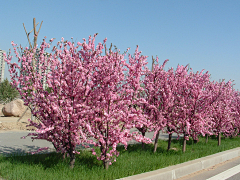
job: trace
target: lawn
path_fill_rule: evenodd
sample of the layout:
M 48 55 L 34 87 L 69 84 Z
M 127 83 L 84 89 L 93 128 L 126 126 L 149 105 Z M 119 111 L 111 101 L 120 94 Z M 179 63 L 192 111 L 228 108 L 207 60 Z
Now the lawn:
M 153 144 L 146 145 L 144 150 L 142 150 L 141 144 L 129 145 L 127 151 L 121 146 L 117 147 L 120 154 L 116 162 L 111 165 L 108 170 L 104 170 L 102 162 L 97 160 L 88 150 L 81 151 L 80 155 L 77 155 L 75 166 L 72 170 L 68 167 L 68 162 L 62 160 L 61 155 L 56 153 L 32 155 L 27 155 L 21 156 L 17 155 L 13 155 L 9 157 L 0 156 L 0 177 L 9 180 L 57 180 L 81 180 L 79 179 L 88 180 L 110 180 L 133 175 L 158 169 L 177 164 L 223 151 L 234 148 L 239 147 L 240 142 L 240 138 L 222 138 L 222 144 L 218 148 L 216 137 L 211 137 L 206 145 L 205 138 L 200 138 L 199 142 L 195 145 L 191 139 L 187 143 L 187 149 L 185 153 L 182 153 L 182 140 L 172 140 L 172 150 L 167 151 L 167 141 L 159 140 L 157 152 L 153 154 Z

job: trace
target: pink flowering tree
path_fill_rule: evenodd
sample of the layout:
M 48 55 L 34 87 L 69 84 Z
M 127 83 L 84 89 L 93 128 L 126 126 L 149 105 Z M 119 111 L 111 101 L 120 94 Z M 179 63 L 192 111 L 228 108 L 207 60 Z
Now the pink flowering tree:
M 210 120 L 211 118 L 212 124 L 212 128 L 211 126 L 212 133 L 218 136 L 218 145 L 221 145 L 221 133 L 222 133 L 227 136 L 235 133 L 236 121 L 238 121 L 238 117 L 236 115 L 237 111 L 235 111 L 236 105 L 236 103 L 234 103 L 234 100 L 238 101 L 236 100 L 238 99 L 234 99 L 234 92 L 232 86 L 232 82 L 230 81 L 227 82 L 224 81 L 220 82 L 214 82 L 212 83 L 212 87 L 213 91 L 211 93 L 212 98 L 216 100 L 208 107 L 209 115 Z M 235 104 L 235 108 L 233 105 Z
M 134 139 L 139 142 L 143 142 L 150 143 L 151 141 L 140 134 L 136 133 L 130 133 L 130 130 L 135 127 L 136 124 L 142 124 L 146 118 L 142 115 L 142 111 L 133 107 L 133 105 L 139 105 L 146 102 L 136 96 L 141 89 L 140 84 L 140 77 L 142 73 L 143 67 L 145 65 L 146 57 L 140 55 L 137 48 L 133 57 L 129 55 L 129 65 L 124 58 L 124 54 L 120 54 L 119 51 L 114 52 L 110 51 L 103 56 L 99 56 L 96 60 L 92 81 L 94 85 L 94 90 L 93 88 L 89 95 L 89 103 L 92 104 L 88 114 L 89 114 L 88 118 L 93 134 L 94 132 L 93 138 L 96 140 L 94 144 L 95 146 L 99 146 L 101 151 L 98 155 L 94 149 L 92 149 L 94 155 L 97 155 L 98 159 L 103 161 L 105 168 L 107 169 L 109 164 L 116 160 L 116 158 L 119 154 L 116 149 L 117 145 L 121 142 L 127 149 L 127 144 L 130 140 Z M 128 69 L 127 76 L 123 73 Z
M 209 105 L 209 92 L 205 90 L 210 81 L 209 80 L 210 75 L 207 72 L 203 74 L 203 71 L 195 73 L 194 74 L 191 70 L 188 74 L 187 66 L 179 66 L 176 70 L 176 79 L 177 83 L 174 95 L 175 96 L 174 101 L 175 107 L 173 115 L 178 122 L 177 125 L 177 134 L 184 134 L 183 149 L 184 153 L 186 149 L 186 140 L 191 136 L 195 140 L 197 140 L 197 136 L 200 134 L 204 136 L 208 131 L 207 125 L 205 119 L 206 115 L 205 110 Z
M 129 108 L 141 114 L 137 115 L 140 117 L 137 121 L 135 120 L 134 119 L 135 125 L 135 126 L 144 138 L 145 134 L 151 126 L 152 124 L 151 118 L 149 112 L 153 112 L 155 108 L 155 107 L 148 103 L 150 102 L 146 100 L 146 98 L 147 92 L 144 83 L 143 76 L 145 76 L 148 69 L 146 66 L 147 62 L 147 56 L 144 56 L 140 54 L 142 53 L 138 51 L 138 46 L 137 48 L 134 55 L 134 56 L 129 55 L 129 64 L 126 64 L 126 65 L 128 69 L 127 78 L 124 85 L 123 86 L 125 90 L 124 90 L 127 96 L 125 97 L 129 100 L 134 104 L 130 104 Z M 145 141 L 142 141 L 142 148 L 144 148 Z M 150 141 L 146 142 L 149 143 Z
M 239 91 L 235 90 L 233 90 L 232 95 L 232 99 L 233 97 L 230 107 L 231 107 L 232 117 L 232 128 L 233 128 L 231 132 L 233 133 L 227 135 L 231 136 L 229 137 L 236 136 L 238 133 L 239 135 L 240 127 L 240 95 Z
M 180 77 L 178 73 L 172 68 L 170 68 L 167 72 L 167 77 L 165 81 L 164 89 L 166 89 L 164 92 L 166 95 L 163 96 L 168 98 L 168 103 L 164 104 L 167 108 L 163 111 L 163 115 L 166 119 L 166 124 L 165 133 L 166 131 L 169 135 L 168 142 L 168 146 L 167 150 L 170 150 L 171 146 L 171 141 L 173 132 L 174 133 L 178 133 L 178 126 L 179 128 L 178 121 L 178 114 L 175 112 L 178 112 L 178 106 L 177 95 L 176 97 L 178 90 L 180 81 L 179 80 Z
M 162 130 L 168 126 L 168 129 L 170 125 L 168 120 L 171 115 L 170 111 L 172 106 L 173 106 L 173 96 L 172 91 L 171 92 L 172 86 L 171 85 L 175 82 L 170 80 L 175 80 L 169 78 L 169 72 L 168 72 L 163 69 L 167 61 L 166 59 L 163 65 L 159 66 L 158 61 L 158 57 L 156 60 L 157 64 L 153 63 L 152 70 L 147 70 L 145 75 L 144 82 L 145 94 L 145 98 L 148 103 L 151 106 L 145 107 L 145 112 L 147 115 L 151 125 L 150 128 L 155 132 L 153 138 L 155 138 L 154 147 L 154 152 L 156 152 L 158 139 L 160 130 Z
M 203 74 L 202 72 L 193 73 L 192 71 L 188 73 L 187 66 L 178 66 L 176 70 L 172 68 L 167 71 L 164 71 L 163 68 L 167 61 L 166 60 L 162 66 L 154 65 L 152 71 L 147 71 L 144 81 L 144 85 L 146 97 L 145 97 L 148 102 L 148 104 L 153 106 L 152 110 L 148 111 L 148 116 L 151 121 L 152 126 L 155 132 L 155 143 L 154 152 L 156 151 L 159 132 L 162 129 L 169 134 L 168 147 L 169 151 L 171 144 L 171 139 L 172 133 L 184 134 L 184 142 L 183 151 L 185 151 L 186 141 L 191 135 L 196 141 L 198 133 L 204 135 L 209 131 L 207 131 L 209 126 L 205 124 L 205 120 L 206 115 L 205 110 L 209 103 L 209 92 L 205 90 L 209 82 L 209 77 L 208 73 Z
M 101 51 L 99 50 L 101 45 L 94 46 L 95 35 L 93 39 L 90 36 L 88 44 L 84 38 L 84 42 L 76 45 L 63 39 L 54 46 L 51 54 L 46 54 L 46 49 L 51 46 L 44 40 L 40 47 L 40 52 L 36 57 L 36 47 L 33 49 L 26 48 L 23 52 L 22 56 L 19 56 L 16 50 L 16 44 L 13 43 L 15 53 L 19 63 L 21 63 L 21 67 L 15 63 L 11 63 L 12 58 L 9 54 L 5 61 L 11 66 L 9 70 L 13 81 L 13 85 L 18 89 L 26 105 L 32 108 L 31 109 L 32 114 L 37 118 L 38 122 L 30 121 L 30 126 L 34 126 L 36 129 L 36 133 L 30 133 L 29 136 L 33 136 L 32 139 L 43 139 L 52 142 L 57 152 L 66 153 L 70 156 L 70 168 L 74 166 L 76 150 L 76 146 L 81 144 L 92 143 L 89 137 L 93 136 L 86 112 L 91 108 L 88 101 L 90 92 L 93 87 L 92 77 L 93 67 L 93 59 L 100 56 Z M 44 82 L 46 82 L 48 89 L 44 88 Z M 34 67 L 32 61 L 36 62 Z M 21 83 L 21 88 L 17 85 Z
M 117 52 L 110 52 L 103 56 L 102 53 L 106 39 L 95 47 L 94 43 L 96 35 L 92 38 L 90 35 L 88 42 L 83 38 L 83 43 L 78 42 L 76 45 L 63 39 L 54 46 L 51 53 L 46 54 L 46 50 L 51 46 L 44 40 L 41 45 L 39 54 L 36 57 L 36 49 L 30 49 L 26 48 L 23 52 L 22 56 L 19 56 L 16 50 L 16 46 L 13 42 L 15 53 L 21 66 L 16 63 L 11 63 L 12 56 L 9 54 L 6 60 L 10 67 L 10 71 L 14 86 L 18 89 L 26 105 L 30 106 L 33 114 L 39 122 L 30 121 L 30 126 L 36 127 L 36 133 L 30 133 L 29 136 L 33 136 L 32 139 L 43 139 L 52 142 L 57 152 L 67 153 L 70 157 L 70 167 L 74 168 L 75 154 L 78 153 L 75 146 L 80 145 L 92 144 L 100 147 L 101 151 L 100 156 L 93 150 L 93 154 L 97 155 L 99 160 L 103 161 L 106 169 L 118 154 L 116 148 L 119 143 L 124 144 L 127 148 L 127 142 L 133 138 L 140 142 L 151 143 L 150 139 L 144 137 L 136 132 L 130 134 L 130 129 L 140 125 L 147 120 L 140 109 L 133 108 L 133 105 L 141 106 L 146 101 L 137 97 L 138 91 L 143 90 L 140 86 L 140 78 L 142 74 L 143 68 L 146 64 L 146 57 L 141 55 L 137 48 L 133 57 L 129 55 L 129 64 L 124 60 L 124 56 Z M 128 76 L 123 75 L 128 68 Z M 47 89 L 43 86 L 46 81 Z M 35 61 L 35 67 L 31 61 Z M 21 88 L 17 87 L 20 82 Z

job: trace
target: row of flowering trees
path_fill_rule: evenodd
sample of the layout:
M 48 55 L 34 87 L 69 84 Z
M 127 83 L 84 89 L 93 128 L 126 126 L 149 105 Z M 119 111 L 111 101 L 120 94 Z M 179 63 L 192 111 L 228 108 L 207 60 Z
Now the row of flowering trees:
M 52 48 L 52 52 L 46 55 L 46 51 L 51 45 L 44 40 L 40 47 L 40 52 L 36 58 L 36 49 L 23 49 L 21 56 L 16 52 L 17 45 L 12 42 L 18 63 L 11 63 L 12 57 L 10 52 L 6 57 L 13 83 L 20 93 L 26 105 L 30 106 L 33 114 L 39 121 L 31 121 L 30 125 L 36 127 L 36 132 L 28 134 L 34 139 L 44 139 L 53 143 L 56 151 L 70 156 L 70 167 L 74 167 L 76 149 L 77 144 L 87 146 L 91 144 L 101 149 L 99 154 L 92 148 L 92 152 L 98 159 L 103 161 L 105 168 L 114 161 L 119 154 L 116 149 L 117 145 L 121 143 L 127 148 L 127 143 L 133 139 L 143 143 L 152 143 L 151 139 L 145 137 L 146 131 L 154 131 L 155 145 L 154 151 L 156 151 L 159 132 L 163 131 L 169 133 L 169 150 L 170 146 L 172 133 L 184 134 L 183 152 L 186 148 L 186 141 L 190 136 L 197 141 L 198 135 L 216 135 L 220 137 L 221 133 L 228 135 L 234 135 L 238 133 L 239 125 L 239 92 L 233 89 L 231 82 L 211 82 L 209 74 L 202 71 L 195 73 L 186 66 L 178 66 L 176 70 L 172 68 L 167 71 L 163 70 L 167 60 L 160 67 L 157 59 L 150 71 L 147 67 L 147 56 L 143 56 L 136 47 L 134 55 L 128 55 L 128 61 L 124 58 L 126 53 L 122 54 L 118 51 L 107 51 L 103 54 L 104 47 L 107 39 L 95 46 L 95 35 L 87 40 L 83 39 L 82 43 L 75 44 L 63 39 Z M 48 88 L 44 89 L 43 80 L 45 78 Z M 133 128 L 137 128 L 139 132 L 129 132 Z M 32 66 L 34 60 L 36 67 Z M 21 62 L 21 67 L 17 64 Z
M 166 60 L 163 65 L 164 66 L 154 65 L 152 71 L 147 70 L 143 83 L 144 83 L 144 96 L 148 103 L 154 107 L 154 112 L 149 112 L 149 110 L 145 108 L 145 112 L 152 118 L 152 113 L 156 114 L 155 118 L 151 120 L 151 124 L 150 128 L 155 131 L 155 142 L 154 151 L 156 151 L 159 131 L 161 130 L 169 134 L 168 146 L 168 150 L 170 149 L 172 133 L 175 133 L 184 135 L 183 148 L 184 153 L 186 149 L 186 142 L 191 136 L 196 142 L 199 135 L 218 135 L 218 146 L 221 142 L 221 133 L 227 136 L 231 135 L 232 136 L 238 134 L 240 122 L 238 104 L 240 99 L 239 92 L 234 90 L 231 81 L 213 82 L 210 81 L 210 76 L 207 72 L 203 74 L 203 71 L 194 73 L 191 68 L 190 72 L 187 66 L 178 66 L 175 70 L 172 68 L 167 71 L 163 70 Z

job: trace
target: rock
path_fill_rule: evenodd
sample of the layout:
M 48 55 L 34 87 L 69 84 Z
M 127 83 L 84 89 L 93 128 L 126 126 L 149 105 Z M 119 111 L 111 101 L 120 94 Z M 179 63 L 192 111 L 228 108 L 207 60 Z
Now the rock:
M 4 116 L 10 116 L 19 117 L 23 114 L 26 109 L 26 106 L 24 106 L 24 101 L 20 99 L 16 99 L 18 100 L 11 101 L 11 102 L 6 104 L 2 109 L 2 112 Z
M 178 151 L 177 150 L 177 148 L 170 148 L 170 150 Z
M 0 109 L 1 109 L 5 106 L 3 104 L 0 104 Z M 3 116 L 3 114 L 1 110 L 0 112 L 0 116 Z

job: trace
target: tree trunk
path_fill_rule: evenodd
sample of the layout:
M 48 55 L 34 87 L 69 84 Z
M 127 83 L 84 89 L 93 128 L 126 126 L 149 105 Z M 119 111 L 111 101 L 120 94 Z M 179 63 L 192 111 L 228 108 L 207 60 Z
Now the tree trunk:
M 100 145 L 101 154 L 104 155 L 104 159 L 102 161 L 104 166 L 104 170 L 105 168 L 107 170 L 109 167 L 109 162 L 111 161 L 107 160 L 106 161 L 107 154 L 106 156 L 107 153 L 105 147 L 104 149 L 104 145 L 103 147 L 101 143 L 100 142 L 101 147 Z
M 199 140 L 200 139 L 195 139 L 194 142 L 194 144 L 198 144 L 197 143 Z
M 159 133 L 161 131 L 158 131 L 156 137 L 155 136 L 154 149 L 154 154 L 156 152 L 158 143 Z
M 195 135 L 193 137 L 195 138 L 193 140 L 194 144 L 197 144 L 198 140 L 199 142 L 198 136 L 196 132 L 195 131 L 193 135 Z
M 171 147 L 172 134 L 169 134 L 168 145 L 168 149 L 167 150 L 169 151 Z
M 106 160 L 103 160 L 104 165 L 104 169 L 106 169 L 106 171 L 109 167 L 109 162 L 111 161 L 104 159 Z
M 69 165 L 72 170 L 74 167 L 75 159 L 75 155 L 72 151 L 70 154 L 70 164 Z
M 66 153 L 62 153 L 62 159 L 65 160 L 66 158 Z
M 186 150 L 186 135 L 184 134 L 183 144 L 182 151 L 184 154 Z
M 207 134 L 206 133 L 206 138 L 205 143 L 208 143 L 208 139 L 209 135 Z
M 69 165 L 72 170 L 74 168 L 75 160 L 75 153 L 74 152 L 75 148 L 71 142 L 71 140 L 69 137 L 69 143 L 70 149 L 69 147 L 68 153 L 70 157 L 70 161 Z
M 222 145 L 221 144 L 221 133 L 219 131 L 218 136 L 218 146 Z
M 142 142 L 142 149 L 145 149 L 145 144 L 146 143 Z M 145 136 L 145 132 L 142 132 L 142 136 Z

